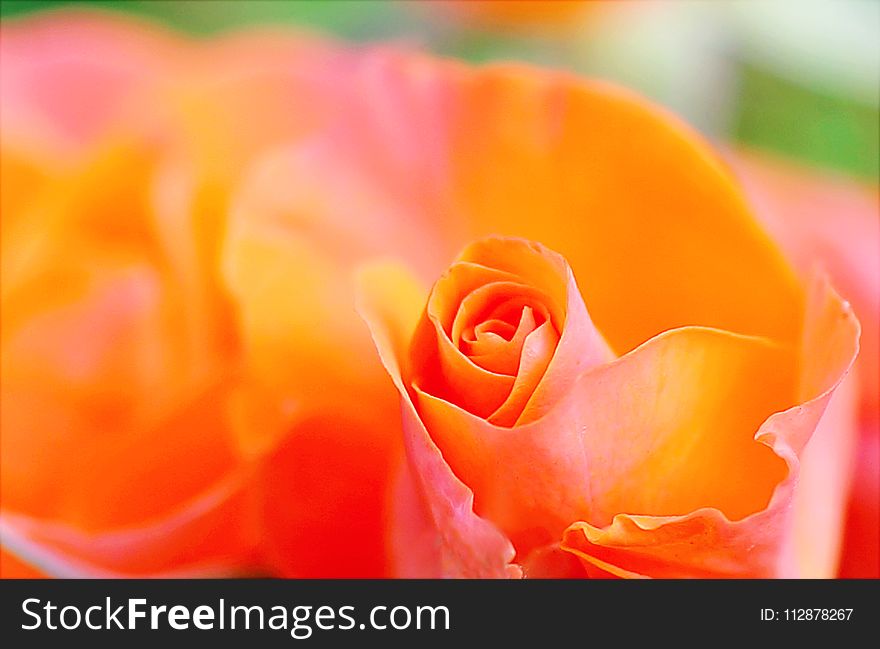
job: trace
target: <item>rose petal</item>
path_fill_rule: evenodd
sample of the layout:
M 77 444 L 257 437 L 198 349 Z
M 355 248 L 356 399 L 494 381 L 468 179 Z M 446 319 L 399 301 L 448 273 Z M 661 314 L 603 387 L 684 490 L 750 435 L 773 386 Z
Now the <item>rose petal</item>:
M 665 333 L 614 363 L 587 372 L 543 418 L 511 430 L 496 427 L 428 394 L 418 393 L 419 412 L 453 470 L 475 493 L 477 512 L 495 522 L 510 535 L 519 550 L 526 552 L 538 542 L 548 543 L 574 520 L 605 521 L 618 512 L 685 513 L 708 503 L 723 507 L 733 516 L 741 517 L 763 507 L 783 474 L 782 463 L 767 449 L 751 441 L 752 433 L 767 414 L 792 402 L 791 387 L 784 384 L 789 355 L 760 341 L 709 330 L 687 329 Z
M 679 326 L 702 325 L 794 343 L 803 314 L 803 296 L 794 274 L 753 218 L 731 176 L 696 134 L 643 100 L 611 86 L 514 65 L 474 68 L 413 55 L 379 51 L 365 54 L 350 72 L 348 94 L 329 118 L 322 138 L 328 148 L 357 168 L 373 189 L 412 221 L 443 224 L 443 232 L 432 234 L 431 243 L 404 255 L 421 274 L 425 260 L 413 259 L 427 249 L 449 256 L 469 240 L 492 234 L 508 234 L 536 240 L 561 253 L 571 264 L 593 320 L 617 353 L 624 353 L 658 333 Z M 422 278 L 433 281 L 444 268 L 436 266 Z M 321 186 L 333 187 L 332 173 Z
M 839 177 L 831 176 L 755 153 L 740 151 L 730 154 L 730 159 L 756 209 L 756 214 L 800 271 L 807 277 L 820 263 L 838 289 L 852 304 L 863 327 L 859 365 L 864 366 L 861 389 L 866 408 L 873 410 L 872 423 L 877 424 L 880 384 L 880 258 L 877 251 L 880 246 L 880 202 L 876 186 L 863 186 Z
M 767 507 L 739 520 L 732 520 L 718 509 L 704 508 L 682 516 L 641 516 L 618 513 L 610 526 L 601 527 L 582 522 L 574 524 L 566 532 L 562 546 L 592 565 L 597 565 L 620 576 L 630 576 L 634 573 L 659 577 L 754 577 L 795 576 L 782 549 L 791 528 L 791 504 L 800 468 L 799 457 L 814 431 L 832 395 L 851 366 L 858 350 L 859 327 L 850 307 L 835 294 L 827 283 L 819 281 L 812 292 L 804 336 L 798 398 L 801 404 L 770 416 L 755 434 L 756 441 L 767 446 L 787 464 L 787 474 L 775 488 Z
M 520 360 L 524 343 L 527 337 L 534 332 L 537 326 L 533 309 L 525 305 L 520 312 L 520 319 L 515 328 L 503 320 L 492 319 L 482 322 L 475 327 L 474 341 L 465 340 L 462 346 L 470 359 L 489 370 L 515 376 L 520 368 Z M 547 356 L 548 362 L 558 341 L 554 340 L 550 352 Z M 546 321 L 540 326 L 550 329 Z
M 389 476 L 399 461 L 399 423 L 394 416 L 378 415 L 376 407 L 364 408 L 361 401 L 352 399 L 333 410 L 327 408 L 298 418 L 281 441 L 261 460 L 259 473 L 253 480 L 262 540 L 263 560 L 273 575 L 294 578 L 379 578 L 388 576 L 388 550 L 386 537 L 387 501 Z M 317 379 L 329 388 L 329 380 Z
M 487 420 L 492 423 L 501 426 L 512 427 L 522 416 L 526 405 L 533 397 L 539 385 L 546 375 L 547 369 L 552 362 L 559 343 L 559 336 L 549 323 L 547 321 L 527 336 L 522 348 L 515 382 L 506 400 Z
M 830 578 L 835 576 L 840 559 L 848 493 L 853 482 L 853 456 L 858 437 L 857 415 L 858 375 L 851 370 L 833 393 L 818 425 L 800 458 L 800 468 L 797 487 L 793 497 L 793 522 L 779 569 L 781 574 L 795 575 L 802 578 Z
M 111 532 L 90 533 L 76 526 L 5 512 L 0 515 L 0 530 L 5 546 L 28 563 L 47 575 L 66 578 L 81 577 L 98 578 L 152 576 L 181 577 L 204 577 L 229 575 L 252 567 L 253 559 L 249 553 L 254 546 L 256 530 L 249 526 L 243 514 L 246 503 L 242 488 L 245 481 L 241 474 L 220 482 L 167 516 L 135 526 L 120 528 Z M 220 528 L 227 530 L 223 535 L 215 532 Z
M 0 579 L 35 579 L 46 578 L 46 575 L 14 554 L 5 547 L 0 546 Z
M 420 572 L 420 576 L 443 577 L 492 577 L 519 576 L 519 569 L 510 564 L 514 551 L 508 540 L 491 524 L 473 513 L 473 493 L 451 471 L 425 429 L 403 383 L 403 376 L 409 372 L 406 352 L 425 300 L 425 293 L 407 272 L 390 265 L 373 265 L 359 270 L 359 310 L 369 326 L 383 362 L 400 393 L 405 447 L 412 469 L 411 474 L 405 474 L 415 492 L 409 521 L 429 525 L 433 532 L 433 549 L 421 555 L 421 565 L 409 567 Z
M 11 400 L 3 410 L 4 425 L 2 465 L 4 508 L 52 517 L 71 516 L 81 524 L 99 527 L 153 514 L 193 495 L 232 465 L 232 456 L 221 432 L 181 422 L 206 405 L 198 400 L 218 388 L 227 376 L 223 364 L 229 349 L 223 320 L 210 321 L 193 336 L 192 295 L 198 288 L 175 282 L 162 268 L 166 250 L 153 234 L 148 189 L 155 153 L 152 149 L 114 143 L 77 171 L 46 184 L 32 196 L 15 220 L 29 225 L 16 231 L 15 243 L 27 251 L 3 279 L 3 390 Z M 189 471 L 157 491 L 139 490 L 128 495 L 128 507 L 106 502 L 115 490 L 98 493 L 92 477 L 96 471 L 109 479 L 120 478 L 121 466 L 129 466 L 133 485 L 160 452 L 150 436 L 154 430 L 169 430 L 173 441 L 158 466 L 174 466 L 174 458 L 198 448 L 203 461 L 200 471 Z M 133 455 L 132 466 L 119 464 L 117 454 L 146 441 L 147 448 Z M 127 219 L 118 219 L 119 205 L 127 205 Z M 220 417 L 212 414 L 207 420 L 212 426 Z
M 851 302 L 862 325 L 861 352 L 855 368 L 860 388 L 860 441 L 855 450 L 855 464 L 849 505 L 848 524 L 841 574 L 846 577 L 880 577 L 880 452 L 880 355 L 880 255 L 880 225 L 877 187 L 864 185 L 755 152 L 737 150 L 729 152 L 731 164 L 740 176 L 760 218 L 802 273 L 808 273 L 819 263 L 829 273 L 835 285 Z M 823 462 L 834 457 L 843 458 L 847 445 L 838 441 L 837 451 L 823 453 Z M 829 504 L 829 512 L 841 506 Z
M 105 13 L 97 15 L 84 11 L 65 11 L 28 17 L 24 20 L 4 21 L 0 35 L 0 47 L 3 69 L 1 84 L 4 101 L 2 124 L 4 139 L 27 140 L 32 146 L 62 153 L 81 153 L 86 146 L 115 126 L 162 73 L 184 47 L 181 41 L 146 22 Z
M 356 314 L 350 269 L 358 259 L 376 251 L 377 241 L 350 232 L 340 240 L 335 235 L 344 224 L 334 210 L 343 204 L 314 202 L 307 186 L 279 179 L 311 153 L 294 148 L 271 152 L 252 169 L 234 202 L 222 256 L 224 278 L 238 308 L 243 342 L 242 379 L 234 405 L 236 438 L 242 453 L 259 461 L 261 469 L 255 482 L 265 558 L 276 574 L 298 577 L 384 576 L 386 563 L 385 532 L 391 471 L 402 452 L 397 397 L 377 357 L 368 332 Z
M 845 578 L 880 578 L 880 554 L 876 551 L 880 543 L 880 484 L 880 436 L 876 429 L 862 430 L 858 449 L 859 451 L 852 477 L 852 487 L 843 542 L 843 554 L 839 576 Z

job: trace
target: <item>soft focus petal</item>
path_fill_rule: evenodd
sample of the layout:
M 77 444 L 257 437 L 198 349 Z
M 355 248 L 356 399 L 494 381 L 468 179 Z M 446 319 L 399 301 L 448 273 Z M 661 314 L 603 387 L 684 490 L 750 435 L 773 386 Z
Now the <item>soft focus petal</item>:
M 213 485 L 188 502 L 184 502 L 155 519 L 106 531 L 91 532 L 74 525 L 5 512 L 0 517 L 0 533 L 6 545 L 21 559 L 49 576 L 67 578 L 84 577 L 99 578 L 122 577 L 218 577 L 252 570 L 256 559 L 251 553 L 259 534 L 245 514 L 247 503 L 244 486 L 247 482 L 246 473 L 239 473 Z
M 0 50 L 3 73 L 0 82 L 4 103 L 1 124 L 4 140 L 13 139 L 61 153 L 79 153 L 92 142 L 119 125 L 123 117 L 167 69 L 182 47 L 182 43 L 162 30 L 130 18 L 116 18 L 111 14 L 96 15 L 86 12 L 69 11 L 58 14 L 50 13 L 21 20 L 4 21 L 0 35 Z
M 365 238 L 335 239 L 345 224 L 332 211 L 341 205 L 315 202 L 309 184 L 298 185 L 294 174 L 277 183 L 281 173 L 297 163 L 298 149 L 272 154 L 255 166 L 234 202 L 223 258 L 225 279 L 236 300 L 243 339 L 244 378 L 235 398 L 235 427 L 238 444 L 246 456 L 260 457 L 261 471 L 257 486 L 267 563 L 280 574 L 298 577 L 379 577 L 386 573 L 385 522 L 391 471 L 401 455 L 398 400 L 376 356 L 369 334 L 355 311 L 351 264 L 378 245 Z M 322 210 L 331 210 L 327 219 Z
M 152 235 L 148 204 L 149 155 L 112 152 L 42 193 L 28 206 L 30 222 L 42 225 L 29 242 L 31 253 L 11 275 L 4 274 L 3 317 L 3 471 L 4 507 L 50 517 L 64 516 L 83 525 L 101 527 L 156 514 L 183 494 L 191 495 L 232 466 L 231 446 L 207 424 L 192 427 L 191 422 L 211 414 L 209 421 L 222 420 L 222 411 L 209 410 L 197 400 L 209 392 L 216 398 L 226 342 L 222 330 L 201 329 L 197 345 L 187 345 L 189 300 L 184 287 L 168 288 L 169 277 L 153 264 L 162 259 L 163 247 Z M 152 472 L 173 466 L 175 455 L 183 464 L 196 447 L 203 461 L 198 472 L 187 471 L 158 491 L 132 489 L 128 506 L 111 506 L 107 499 L 119 493 L 100 489 L 91 478 L 97 473 L 109 479 L 115 476 L 134 489 L 141 471 Z M 167 429 L 175 446 L 164 450 L 161 463 L 156 466 L 155 433 Z M 116 216 L 119 204 L 127 206 L 127 217 L 122 223 Z M 131 461 L 119 464 L 121 455 L 131 455 Z
M 839 576 L 845 578 L 880 578 L 880 506 L 880 435 L 876 435 L 876 430 L 867 430 L 863 429 L 861 433 L 858 454 L 852 477 L 852 486 L 847 516 Z
M 234 345 L 217 299 L 209 290 L 186 229 L 193 223 L 183 216 L 170 239 L 163 231 L 161 177 L 163 158 L 157 143 L 135 130 L 124 135 L 123 119 L 133 96 L 151 84 L 144 78 L 155 72 L 150 58 L 166 54 L 159 40 L 124 22 L 67 16 L 14 23 L 3 28 L 3 262 L 2 285 L 3 431 L 0 455 L 4 522 L 47 553 L 88 552 L 95 569 L 137 574 L 182 569 L 198 562 L 214 563 L 214 570 L 241 564 L 254 537 L 245 530 L 222 537 L 210 533 L 220 525 L 241 526 L 240 506 L 199 514 L 199 527 L 157 523 L 196 502 L 211 502 L 210 493 L 239 463 L 222 407 L 229 387 L 228 355 Z M 79 538 L 100 538 L 103 550 L 61 548 Z M 46 141 L 32 139 L 28 127 L 48 122 L 39 132 Z M 163 537 L 127 534 L 140 525 Z M 112 552 L 102 543 L 112 535 Z M 64 533 L 43 534 L 47 527 Z
M 9 551 L 6 547 L 0 546 L 0 578 L 5 579 L 33 579 L 44 578 L 47 576 L 31 565 L 23 561 L 13 553 Z
M 371 420 L 357 404 L 366 401 L 396 416 L 396 401 L 378 362 L 361 377 L 355 364 L 376 356 L 351 300 L 337 293 L 346 269 L 329 265 L 326 296 L 319 278 L 309 286 L 279 282 L 277 258 L 255 267 L 243 260 L 244 272 L 229 282 L 234 293 L 241 277 L 262 287 L 240 305 L 229 304 L 223 275 L 228 206 L 256 157 L 316 127 L 332 96 L 334 61 L 347 59 L 345 50 L 286 33 L 259 32 L 197 42 L 144 34 L 129 21 L 60 12 L 52 17 L 22 21 L 3 33 L 4 110 L 3 311 L 4 409 L 3 461 L 4 519 L 25 542 L 64 574 L 65 560 L 95 574 L 167 574 L 171 571 L 254 569 L 258 558 L 275 573 L 304 576 L 381 576 L 385 560 L 382 529 L 386 477 L 400 442 L 381 413 Z M 75 152 L 79 168 L 55 170 L 48 191 L 36 162 L 21 153 L 56 149 Z M 292 352 L 294 364 L 278 370 L 271 353 L 316 342 L 314 353 Z M 6 193 L 7 150 L 15 149 L 16 192 Z M 219 501 L 210 495 L 244 471 L 232 495 Z M 207 508 L 192 519 L 179 519 L 193 502 Z M 298 268 L 308 269 L 326 241 L 309 240 L 316 252 Z M 296 293 L 303 297 L 286 312 L 276 308 Z M 338 408 L 338 394 L 355 393 L 347 409 Z M 257 213 L 254 231 L 272 238 Z M 301 314 L 289 331 L 282 330 L 298 306 Z M 243 350 L 238 346 L 236 327 L 244 323 Z M 299 104 L 305 88 L 312 89 L 307 105 Z M 232 234 L 230 248 L 238 255 L 238 235 Z

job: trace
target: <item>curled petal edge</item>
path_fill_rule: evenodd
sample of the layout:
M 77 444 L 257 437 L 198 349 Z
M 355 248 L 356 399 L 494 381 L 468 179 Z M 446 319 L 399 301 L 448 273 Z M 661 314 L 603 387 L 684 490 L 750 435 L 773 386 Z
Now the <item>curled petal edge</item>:
M 848 374 L 858 354 L 860 326 L 849 304 L 836 295 L 826 276 L 814 273 L 802 348 L 816 355 L 813 345 L 830 334 L 837 358 L 832 361 L 823 359 L 834 368 L 826 372 L 802 359 L 800 404 L 772 415 L 761 425 L 753 439 L 770 447 L 788 466 L 788 474 L 776 487 L 767 508 L 734 522 L 716 508 L 702 508 L 680 516 L 642 516 L 623 513 L 616 515 L 609 526 L 597 527 L 585 522 L 575 522 L 564 533 L 561 548 L 577 556 L 584 564 L 620 577 L 718 577 L 741 578 L 798 577 L 782 555 L 782 548 L 791 528 L 792 503 L 800 471 L 800 455 L 820 420 L 832 396 Z

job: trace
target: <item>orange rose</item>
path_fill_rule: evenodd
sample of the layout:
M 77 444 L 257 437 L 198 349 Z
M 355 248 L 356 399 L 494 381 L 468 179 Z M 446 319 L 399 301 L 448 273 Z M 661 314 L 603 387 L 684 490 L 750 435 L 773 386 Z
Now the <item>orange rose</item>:
M 742 179 L 757 215 L 802 274 L 819 265 L 826 269 L 836 286 L 851 301 L 863 327 L 860 357 L 854 372 L 860 395 L 858 422 L 860 437 L 852 459 L 849 438 L 826 421 L 804 459 L 808 464 L 823 463 L 820 481 L 803 487 L 800 492 L 832 493 L 836 497 L 822 497 L 823 505 L 804 504 L 806 526 L 821 525 L 836 529 L 842 516 L 848 518 L 840 575 L 846 577 L 880 577 L 880 413 L 877 396 L 880 392 L 878 336 L 880 317 L 878 251 L 880 244 L 876 183 L 871 187 L 844 178 L 755 153 L 736 152 L 729 160 Z M 592 19 L 596 9 L 609 9 L 624 21 L 613 21 L 616 29 L 632 27 L 624 14 L 642 14 L 646 5 L 625 7 L 609 2 L 515 2 L 479 1 L 438 3 L 460 26 L 505 30 L 511 28 L 537 32 L 550 26 L 575 28 L 569 35 L 555 29 L 557 36 L 563 36 L 563 46 L 593 40 L 584 34 L 585 19 Z M 845 506 L 844 495 L 851 482 L 849 505 Z M 832 534 L 828 542 L 835 546 L 841 540 Z M 733 23 L 724 29 L 738 28 Z M 640 21 L 648 24 L 654 17 Z
M 374 268 L 363 275 L 364 312 L 388 369 L 403 398 L 404 428 L 415 488 L 424 500 L 425 524 L 435 527 L 441 542 L 422 569 L 438 575 L 498 576 L 524 569 L 526 575 L 709 576 L 773 576 L 785 570 L 781 558 L 786 521 L 797 478 L 798 455 L 855 354 L 858 326 L 848 307 L 824 284 L 817 285 L 808 310 L 804 348 L 822 356 L 821 364 L 798 359 L 800 351 L 771 340 L 701 327 L 686 327 L 664 332 L 615 361 L 587 314 L 569 268 L 557 254 L 516 239 L 488 239 L 470 246 L 432 288 L 424 314 L 412 328 L 420 297 L 417 285 L 391 267 Z
M 353 302 L 342 283 L 337 248 L 304 236 L 277 237 L 273 214 L 259 215 L 274 193 L 253 194 L 277 150 L 318 126 L 327 107 L 318 100 L 297 107 L 298 98 L 325 86 L 350 56 L 345 51 L 289 34 L 257 32 L 201 42 L 184 40 L 133 21 L 90 14 L 65 12 L 3 24 L 2 31 L 2 291 L 2 504 L 3 576 L 20 574 L 22 559 L 52 575 L 273 574 L 295 576 L 380 576 L 385 570 L 384 532 L 385 484 L 401 443 L 386 422 L 396 416 L 396 401 L 362 325 L 348 314 Z M 361 395 L 340 406 L 338 392 Z
M 785 512 L 793 501 L 825 507 L 839 492 L 806 498 L 797 485 L 801 453 L 825 406 L 843 422 L 849 412 L 845 384 L 832 395 L 854 352 L 855 321 L 821 281 L 811 296 L 755 223 L 728 172 L 695 136 L 645 102 L 615 88 L 518 66 L 471 67 L 390 51 L 359 52 L 284 34 L 244 34 L 195 43 L 161 35 L 130 62 L 126 46 L 142 28 L 129 23 L 61 14 L 3 26 L 3 420 L 0 518 L 4 572 L 24 557 L 53 574 L 196 574 L 264 571 L 289 576 L 592 574 L 699 575 L 829 574 L 839 530 L 805 531 Z M 471 299 L 452 278 L 437 284 L 431 313 L 410 347 L 432 281 L 464 243 L 494 233 L 537 240 L 535 247 L 507 238 L 476 244 L 465 254 L 482 262 Z M 366 328 L 355 316 L 353 270 L 375 257 L 396 257 L 419 274 L 416 282 L 386 266 L 361 273 L 363 306 L 401 395 L 388 382 Z M 488 365 L 462 371 L 459 345 Z M 96 78 L 118 80 L 86 101 Z M 828 467 L 820 462 L 809 470 L 820 485 Z M 457 340 L 443 340 L 463 312 Z M 94 72 L 121 61 L 119 76 Z
M 835 392 L 856 353 L 858 327 L 846 304 L 820 279 L 802 285 L 754 221 L 729 173 L 696 137 L 639 100 L 612 88 L 507 65 L 479 69 L 387 57 L 382 68 L 386 89 L 411 102 L 393 121 L 401 132 L 418 123 L 423 133 L 436 126 L 428 154 L 435 165 L 411 163 L 406 176 L 415 194 L 423 186 L 445 210 L 446 232 L 522 235 L 562 252 L 570 263 L 593 322 L 617 360 L 548 382 L 549 405 L 536 419 L 513 387 L 527 379 L 486 376 L 458 345 L 475 343 L 443 329 L 480 299 L 454 282 L 459 264 L 435 286 L 422 319 L 427 296 L 420 283 L 387 268 L 363 275 L 363 309 L 383 358 L 402 395 L 408 464 L 398 483 L 396 539 L 419 539 L 420 553 L 398 552 L 395 568 L 405 575 L 501 576 L 522 570 L 531 575 L 760 576 L 797 575 L 832 576 L 837 559 L 839 525 L 820 535 L 809 524 L 812 513 L 841 498 L 842 484 L 827 494 L 810 492 L 806 509 L 790 507 L 806 495 L 797 489 L 802 452 L 821 419 L 843 445 L 852 438 L 850 388 Z M 393 186 L 391 154 L 369 144 L 371 118 L 353 110 L 345 116 L 366 143 L 354 159 L 371 161 L 360 172 L 378 187 Z M 431 112 L 414 98 L 446 88 L 444 117 L 432 123 Z M 517 313 L 505 323 L 483 324 L 483 334 L 520 327 Z M 809 465 L 819 484 L 838 460 Z M 494 251 L 490 268 L 508 268 L 509 252 Z M 515 283 L 546 293 L 548 288 L 525 276 Z M 538 381 L 535 403 L 544 403 Z M 405 196 L 393 204 L 408 210 Z

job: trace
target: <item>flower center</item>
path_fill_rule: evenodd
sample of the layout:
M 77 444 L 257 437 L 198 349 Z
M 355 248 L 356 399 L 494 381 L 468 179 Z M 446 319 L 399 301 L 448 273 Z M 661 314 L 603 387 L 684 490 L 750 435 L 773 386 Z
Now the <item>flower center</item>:
M 415 389 L 447 401 L 495 424 L 506 427 L 513 426 L 535 390 L 554 356 L 566 320 L 567 290 L 560 269 L 548 263 L 543 265 L 537 250 L 512 244 L 530 263 L 516 257 L 507 265 L 503 259 L 486 258 L 481 263 L 464 259 L 455 262 L 433 287 L 426 309 L 426 318 L 413 340 L 420 341 L 432 339 L 437 345 L 418 345 L 419 352 L 414 352 L 412 382 Z
M 461 301 L 452 326 L 451 337 L 454 345 L 475 364 L 489 371 L 510 376 L 516 376 L 520 366 L 520 361 L 526 339 L 533 331 L 543 326 L 553 327 L 549 322 L 550 317 L 541 294 L 533 289 L 513 282 L 491 282 L 474 290 Z

